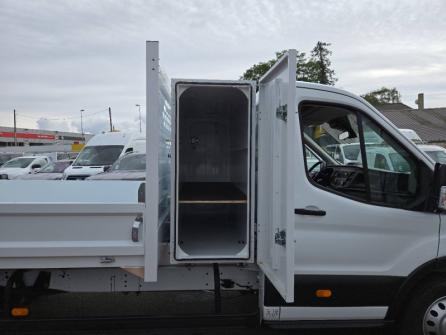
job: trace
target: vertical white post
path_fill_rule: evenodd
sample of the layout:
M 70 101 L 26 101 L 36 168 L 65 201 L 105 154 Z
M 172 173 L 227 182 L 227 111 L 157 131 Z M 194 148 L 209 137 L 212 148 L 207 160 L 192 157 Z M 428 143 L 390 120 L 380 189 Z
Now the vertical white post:
M 297 104 L 296 81 L 297 54 L 296 50 L 288 50 L 288 85 L 287 104 L 288 108 L 287 113 L 287 140 L 286 153 L 287 180 L 289 181 L 286 186 L 286 236 L 286 261 L 287 265 L 286 270 L 286 302 L 294 302 L 294 271 L 295 265 L 294 238 L 295 217 L 294 210 L 296 202 L 296 189 L 291 181 L 295 180 L 295 174 L 297 170 L 296 148 L 298 129 L 299 124 L 297 119 Z
M 146 179 L 145 190 L 144 241 L 144 281 L 157 281 L 158 261 L 158 224 L 159 216 L 158 212 L 159 208 L 159 166 L 158 168 L 160 137 L 160 121 L 159 96 L 160 92 L 159 83 L 159 41 L 147 41 L 146 44 L 146 139 Z

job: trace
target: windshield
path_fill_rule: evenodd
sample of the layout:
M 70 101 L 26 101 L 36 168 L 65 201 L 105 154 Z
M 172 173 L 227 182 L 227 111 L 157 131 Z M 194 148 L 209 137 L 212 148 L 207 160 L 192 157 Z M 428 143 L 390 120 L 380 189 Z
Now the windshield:
M 6 162 L 16 157 L 21 156 L 20 154 L 3 154 L 1 155 L 0 156 L 0 166 Z
M 102 146 L 86 146 L 78 156 L 76 160 L 73 164 L 73 166 L 94 166 L 111 165 L 117 160 L 123 149 L 123 146 L 117 145 L 106 145 Z
M 140 154 L 142 155 L 135 155 L 125 156 L 113 164 L 113 165 L 110 170 L 112 171 L 127 170 L 133 170 L 144 171 L 146 167 L 146 158 L 144 154 Z
M 427 154 L 435 161 L 442 164 L 446 164 L 446 153 L 442 151 L 438 150 L 440 151 L 426 151 Z
M 34 162 L 34 158 L 15 158 L 5 163 L 2 167 L 7 168 L 26 168 L 33 160 Z
M 57 161 L 48 164 L 39 171 L 39 173 L 62 173 L 70 164 L 70 162 L 69 161 L 65 161 L 59 162 L 61 161 Z

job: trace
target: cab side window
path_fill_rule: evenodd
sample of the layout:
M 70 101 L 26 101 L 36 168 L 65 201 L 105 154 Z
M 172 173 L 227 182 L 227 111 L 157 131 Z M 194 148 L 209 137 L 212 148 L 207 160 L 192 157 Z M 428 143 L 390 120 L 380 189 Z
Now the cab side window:
M 317 150 L 316 154 L 320 157 L 331 157 L 331 161 L 325 162 L 319 166 L 319 171 L 312 170 L 312 167 L 306 161 L 307 173 L 317 185 L 337 193 L 360 200 L 367 200 L 367 191 L 361 157 L 360 134 L 360 128 L 358 122 L 357 112 L 343 107 L 312 104 L 306 104 L 301 107 L 299 112 L 304 142 L 309 145 L 312 149 Z
M 307 163 L 307 175 L 311 182 L 316 186 L 343 196 L 377 205 L 404 209 L 419 210 L 423 208 L 427 195 L 425 191 L 421 190 L 421 171 L 422 163 L 389 135 L 385 130 L 358 110 L 344 106 L 313 103 L 302 103 L 299 112 L 301 131 L 305 145 L 309 145 L 319 157 L 326 157 L 317 171 L 311 171 Z

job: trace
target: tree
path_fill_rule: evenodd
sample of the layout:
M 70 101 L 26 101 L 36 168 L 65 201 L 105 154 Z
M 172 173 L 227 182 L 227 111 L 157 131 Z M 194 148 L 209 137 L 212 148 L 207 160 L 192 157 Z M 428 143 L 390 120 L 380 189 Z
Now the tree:
M 337 79 L 334 76 L 334 70 L 330 69 L 331 63 L 328 57 L 332 54 L 327 48 L 330 44 L 322 42 L 318 42 L 316 46 L 313 50 L 310 59 L 307 59 L 305 52 L 297 52 L 296 79 L 300 81 L 322 83 L 330 85 L 334 85 Z M 285 54 L 286 50 L 283 50 L 275 53 L 276 57 L 265 62 L 261 62 L 254 65 L 243 73 L 240 79 L 249 80 L 254 80 L 258 83 L 259 80 L 275 63 L 279 59 Z
M 312 70 L 313 75 L 317 76 L 311 81 L 327 85 L 334 85 L 337 80 L 334 76 L 336 72 L 330 68 L 331 64 L 329 57 L 332 53 L 328 48 L 331 44 L 319 41 L 313 49 L 311 53 L 311 57 L 308 63 Z
M 394 87 L 392 88 L 382 87 L 382 88 L 369 92 L 360 96 L 362 97 L 370 103 L 375 106 L 380 105 L 386 103 L 397 103 L 401 102 L 401 95 L 398 90 Z

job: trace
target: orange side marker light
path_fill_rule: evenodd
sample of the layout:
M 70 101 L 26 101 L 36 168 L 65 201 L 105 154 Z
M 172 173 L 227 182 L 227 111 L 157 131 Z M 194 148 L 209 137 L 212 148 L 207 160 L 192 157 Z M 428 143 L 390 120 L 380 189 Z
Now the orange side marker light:
M 27 317 L 29 314 L 29 308 L 27 307 L 15 307 L 11 309 L 11 313 L 10 311 L 12 317 Z
M 316 292 L 316 297 L 321 298 L 331 298 L 332 296 L 332 291 L 329 289 L 318 289 Z

